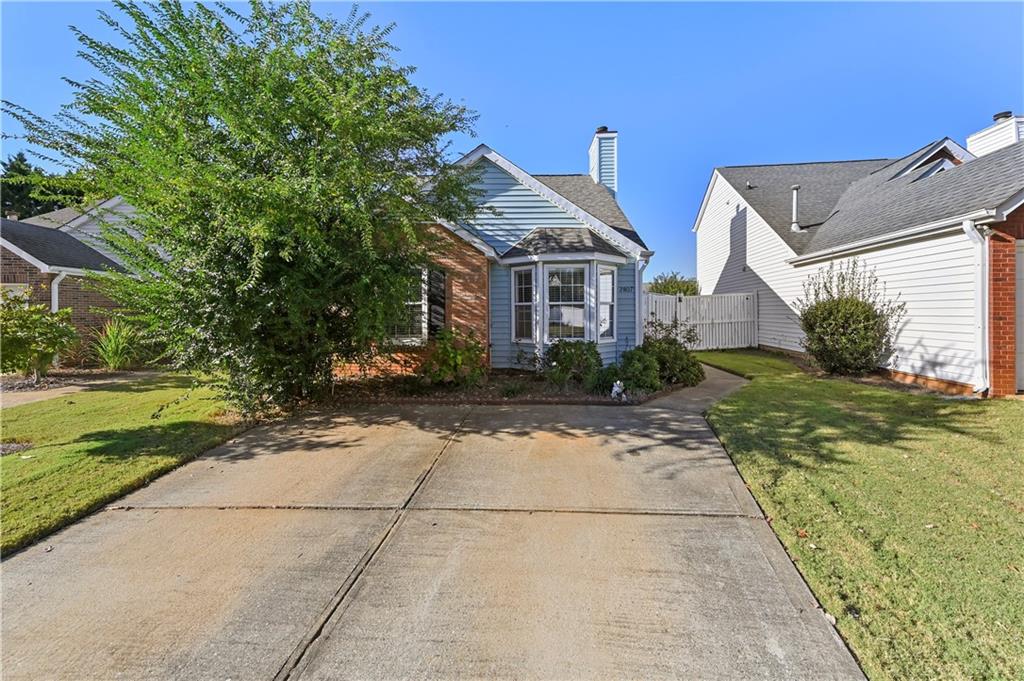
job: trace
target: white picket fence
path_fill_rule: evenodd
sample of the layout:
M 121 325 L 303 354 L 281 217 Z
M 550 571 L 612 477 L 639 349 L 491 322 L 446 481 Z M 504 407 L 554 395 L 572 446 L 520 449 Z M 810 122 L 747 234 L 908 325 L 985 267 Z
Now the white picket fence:
M 670 323 L 677 319 L 696 327 L 700 339 L 695 349 L 703 350 L 753 347 L 757 345 L 757 293 L 748 293 L 703 295 L 699 296 L 679 296 L 645 293 L 646 318 Z

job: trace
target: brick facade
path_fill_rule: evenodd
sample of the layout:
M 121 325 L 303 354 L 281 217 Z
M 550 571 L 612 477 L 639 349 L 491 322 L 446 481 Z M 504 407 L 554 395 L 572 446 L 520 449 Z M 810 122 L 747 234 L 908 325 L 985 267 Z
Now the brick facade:
M 61 309 L 68 308 L 72 310 L 71 320 L 82 336 L 96 332 L 108 318 L 102 311 L 112 309 L 115 305 L 111 300 L 91 288 L 90 283 L 83 278 L 68 275 L 63 279 L 58 288 L 58 304 Z M 30 300 L 35 303 L 51 305 L 50 283 L 58 275 L 40 272 L 38 268 L 6 249 L 0 248 L 0 280 L 5 283 L 27 284 L 31 289 Z
M 475 337 L 488 348 L 489 364 L 489 263 L 486 257 L 472 245 L 441 226 L 432 226 L 427 230 L 431 240 L 432 263 L 446 272 L 445 311 L 446 326 L 468 334 L 471 330 Z M 422 363 L 430 346 L 410 348 L 381 359 L 370 369 L 370 373 L 407 373 L 415 371 Z M 336 371 L 337 375 L 352 375 L 361 369 L 354 365 L 340 365 Z
M 1016 275 L 1017 260 L 1015 240 L 1024 239 L 1024 206 L 1010 214 L 1005 222 L 993 225 L 994 232 L 990 239 L 989 310 L 990 364 L 991 396 L 997 397 L 1016 394 L 1016 349 L 1018 341 L 1016 337 L 1016 308 L 1017 304 Z

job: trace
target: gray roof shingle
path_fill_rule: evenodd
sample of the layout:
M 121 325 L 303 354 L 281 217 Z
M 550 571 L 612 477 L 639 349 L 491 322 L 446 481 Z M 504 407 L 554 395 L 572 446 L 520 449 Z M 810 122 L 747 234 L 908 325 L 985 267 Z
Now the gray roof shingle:
M 984 209 L 993 209 L 1024 188 L 1024 142 L 1019 142 L 986 155 L 925 177 L 937 161 L 901 176 L 899 172 L 925 159 L 929 150 L 941 141 L 928 144 L 899 159 L 792 164 L 768 166 L 742 166 L 722 167 L 717 170 L 790 247 L 799 255 L 832 249 L 863 240 Z M 792 191 L 793 184 L 800 184 L 799 211 L 800 232 L 790 231 Z
M 122 267 L 104 255 L 67 233 L 51 228 L 5 219 L 0 222 L 0 237 L 48 266 L 100 271 L 108 269 L 122 271 Z
M 790 229 L 792 213 L 792 185 L 800 185 L 798 216 L 801 227 L 812 228 L 828 219 L 842 194 L 857 180 L 890 163 L 886 158 L 870 160 L 822 162 L 774 165 L 720 167 L 718 171 L 748 203 L 796 253 L 801 254 L 810 241 L 811 233 L 808 228 L 796 233 Z
M 81 212 L 74 208 L 66 207 L 20 220 L 22 222 L 35 225 L 52 228 L 58 228 L 81 216 Z
M 643 248 L 648 248 L 622 210 L 615 197 L 607 187 L 594 181 L 589 174 L 543 175 L 532 174 L 533 177 L 629 239 Z
M 513 257 L 561 253 L 598 253 L 617 256 L 625 255 L 605 239 L 588 228 L 578 227 L 561 227 L 559 228 L 538 228 L 531 231 L 502 255 L 502 257 Z

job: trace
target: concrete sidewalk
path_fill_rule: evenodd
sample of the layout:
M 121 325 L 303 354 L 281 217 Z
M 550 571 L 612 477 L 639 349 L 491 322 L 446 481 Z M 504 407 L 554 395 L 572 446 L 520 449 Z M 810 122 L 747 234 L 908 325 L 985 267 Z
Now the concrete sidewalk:
M 368 408 L 346 414 L 324 414 L 252 431 L 3 564 L 3 662 L 5 678 L 454 678 L 862 678 L 860 671 L 801 580 L 699 412 L 744 381 L 711 368 L 703 385 L 635 408 L 585 406 Z

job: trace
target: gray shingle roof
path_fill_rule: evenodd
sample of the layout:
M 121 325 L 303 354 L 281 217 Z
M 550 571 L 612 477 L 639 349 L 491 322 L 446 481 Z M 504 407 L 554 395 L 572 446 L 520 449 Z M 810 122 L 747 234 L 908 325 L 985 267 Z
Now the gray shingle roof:
M 811 232 L 806 229 L 799 232 L 791 232 L 792 200 L 792 185 L 800 184 L 798 216 L 801 226 L 806 228 L 821 224 L 828 219 L 840 197 L 855 181 L 890 163 L 887 159 L 748 166 L 735 166 L 718 168 L 719 172 L 748 203 L 797 254 L 802 253 L 811 240 Z
M 100 271 L 108 269 L 124 271 L 119 265 L 94 249 L 67 233 L 51 228 L 5 219 L 0 222 L 0 237 L 50 267 L 64 267 Z
M 614 229 L 635 243 L 646 249 L 647 247 L 622 210 L 614 196 L 608 188 L 593 181 L 589 174 L 547 175 L 531 174 L 535 178 L 562 196 Z
M 718 168 L 719 172 L 790 247 L 799 255 L 837 248 L 848 244 L 984 209 L 994 209 L 1024 188 L 1024 142 L 1019 142 L 976 159 L 925 177 L 935 162 L 897 178 L 899 172 L 927 158 L 926 152 L 939 143 L 932 142 L 900 159 L 812 163 L 766 166 L 738 166 Z M 804 229 L 796 233 L 790 231 L 792 184 L 801 184 L 799 200 L 799 222 Z
M 623 256 L 624 254 L 609 242 L 588 228 L 576 227 L 563 227 L 561 228 L 538 228 L 531 231 L 502 255 L 502 257 L 513 257 L 560 253 L 590 253 L 594 252 L 608 255 Z
M 51 228 L 58 228 L 75 219 L 81 216 L 81 212 L 74 208 L 66 207 L 20 220 L 21 222 Z
M 994 209 L 1024 188 L 1024 142 L 1019 142 L 922 179 L 925 169 L 890 180 L 891 173 L 876 172 L 856 182 L 837 203 L 835 215 L 817 229 L 811 240 L 808 252 L 819 251 L 984 209 Z

